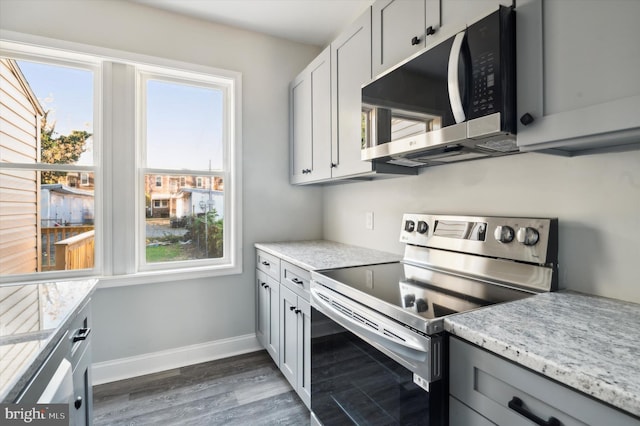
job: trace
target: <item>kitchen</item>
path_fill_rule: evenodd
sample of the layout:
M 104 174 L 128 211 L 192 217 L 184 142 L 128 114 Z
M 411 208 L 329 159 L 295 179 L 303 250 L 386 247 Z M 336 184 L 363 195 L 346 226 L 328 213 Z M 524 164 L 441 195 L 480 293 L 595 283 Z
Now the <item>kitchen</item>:
M 256 350 L 254 305 L 255 243 L 325 239 L 402 255 L 403 247 L 398 240 L 398 231 L 403 212 L 419 212 L 546 217 L 559 218 L 559 282 L 563 288 L 640 304 L 640 292 L 632 269 L 639 256 L 637 244 L 640 212 L 640 154 L 636 149 L 570 157 L 534 153 L 421 169 L 419 175 L 323 186 L 294 186 L 289 184 L 289 83 L 321 51 L 321 47 L 284 40 L 187 17 L 128 2 L 23 2 L 3 0 L 0 4 L 0 29 L 10 31 L 242 72 L 243 89 L 242 134 L 242 272 L 238 274 L 181 280 L 177 277 L 146 279 L 139 276 L 133 286 L 122 279 L 104 279 L 93 298 L 93 383 L 101 383 L 231 354 Z M 373 212 L 373 229 L 366 229 L 366 212 Z M 154 26 L 140 25 L 140 21 L 154 22 Z M 105 170 L 107 180 L 116 170 Z M 74 26 L 57 24 L 72 21 Z

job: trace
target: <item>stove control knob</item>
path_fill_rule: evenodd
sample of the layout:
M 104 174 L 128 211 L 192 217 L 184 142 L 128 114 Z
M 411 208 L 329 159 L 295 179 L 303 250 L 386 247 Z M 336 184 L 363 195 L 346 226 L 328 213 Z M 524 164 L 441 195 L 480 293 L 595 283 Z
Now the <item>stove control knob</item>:
M 529 227 L 521 227 L 517 232 L 516 239 L 521 243 L 527 246 L 532 246 L 536 244 L 539 240 L 539 234 L 537 230 L 533 228 Z
M 508 243 L 512 241 L 514 237 L 514 231 L 512 227 L 508 226 L 497 226 L 494 232 L 494 237 L 498 242 L 503 243 Z
M 423 234 L 427 233 L 428 229 L 429 228 L 427 223 L 424 221 L 419 221 L 417 225 L 417 231 L 418 233 Z
M 407 232 L 413 232 L 415 229 L 415 222 L 412 220 L 407 220 L 405 223 L 404 230 Z
M 421 299 L 418 299 L 416 302 L 416 308 L 417 312 L 425 312 L 428 310 L 428 306 L 425 300 Z
M 413 294 L 406 294 L 404 297 L 404 306 L 405 308 L 409 308 L 413 306 L 415 301 L 415 295 Z

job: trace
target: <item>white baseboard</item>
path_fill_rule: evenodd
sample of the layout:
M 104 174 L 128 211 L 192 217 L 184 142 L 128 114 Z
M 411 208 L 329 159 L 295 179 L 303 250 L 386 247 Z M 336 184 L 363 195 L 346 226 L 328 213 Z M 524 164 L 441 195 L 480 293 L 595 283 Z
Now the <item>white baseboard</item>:
M 97 385 L 163 371 L 251 352 L 263 349 L 259 343 L 255 333 L 231 338 L 193 345 L 108 361 L 92 364 L 92 385 Z

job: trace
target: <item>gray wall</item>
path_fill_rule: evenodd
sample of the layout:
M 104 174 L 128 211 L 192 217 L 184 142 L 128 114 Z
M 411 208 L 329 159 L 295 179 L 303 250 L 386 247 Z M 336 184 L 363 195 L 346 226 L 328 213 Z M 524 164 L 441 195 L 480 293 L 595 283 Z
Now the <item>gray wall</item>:
M 534 153 L 426 168 L 416 176 L 332 186 L 324 188 L 324 238 L 399 253 L 403 248 L 398 239 L 403 212 L 420 212 L 516 216 L 555 217 L 559 218 L 559 242 L 560 286 L 573 290 L 640 303 L 640 281 L 638 277 L 638 264 L 640 256 L 640 150 L 566 158 Z M 374 211 L 374 231 L 365 230 L 365 214 Z
M 0 28 L 30 34 L 150 55 L 242 72 L 243 96 L 243 274 L 233 276 L 103 289 L 97 291 L 94 301 L 94 362 L 100 362 L 254 333 L 254 277 L 255 259 L 253 243 L 289 239 L 312 239 L 321 237 L 321 188 L 299 188 L 288 185 L 288 83 L 319 52 L 317 48 L 171 14 L 128 2 L 111 1 L 1 0 Z

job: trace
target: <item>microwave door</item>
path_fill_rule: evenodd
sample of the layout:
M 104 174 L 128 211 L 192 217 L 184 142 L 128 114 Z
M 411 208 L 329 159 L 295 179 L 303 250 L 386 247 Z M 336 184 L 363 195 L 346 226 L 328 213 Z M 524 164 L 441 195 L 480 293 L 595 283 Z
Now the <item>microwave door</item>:
M 372 133 L 368 145 L 373 146 L 381 145 L 416 134 L 434 131 L 456 124 L 447 90 L 448 72 L 448 62 L 454 38 L 450 38 L 375 80 L 362 88 L 363 112 L 376 120 L 372 120 Z

